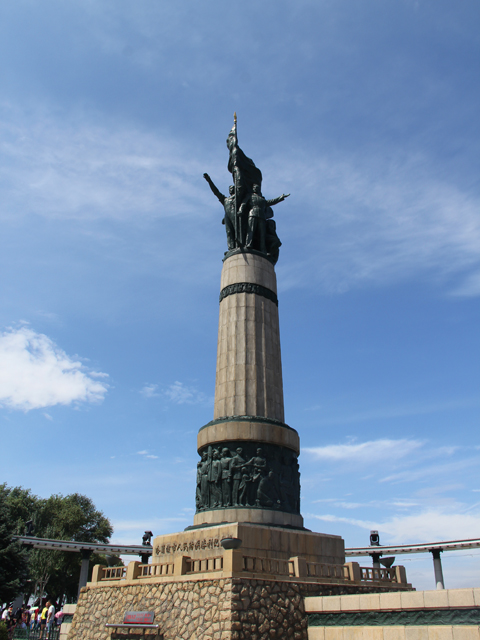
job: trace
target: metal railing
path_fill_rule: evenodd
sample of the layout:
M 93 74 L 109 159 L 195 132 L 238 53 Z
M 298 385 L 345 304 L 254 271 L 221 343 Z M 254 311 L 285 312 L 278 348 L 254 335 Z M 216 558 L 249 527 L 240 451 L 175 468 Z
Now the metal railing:
M 21 628 L 17 626 L 14 628 L 12 636 L 8 635 L 14 640 L 39 640 L 40 635 L 41 631 L 38 627 L 33 629 L 27 628 Z M 56 626 L 51 628 L 49 633 L 47 637 L 46 629 L 44 629 L 43 634 L 43 638 L 48 638 L 48 640 L 58 640 L 60 632 L 60 626 Z

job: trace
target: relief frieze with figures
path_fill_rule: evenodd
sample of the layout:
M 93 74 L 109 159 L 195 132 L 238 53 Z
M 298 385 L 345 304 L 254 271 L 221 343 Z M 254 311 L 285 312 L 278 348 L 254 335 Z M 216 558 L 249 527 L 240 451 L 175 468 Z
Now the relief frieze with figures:
M 197 513 L 201 511 L 222 508 L 269 508 L 296 514 L 300 514 L 300 475 L 297 455 L 294 451 L 282 446 L 264 443 L 239 441 L 222 442 L 217 447 L 209 446 L 200 451 L 201 459 L 197 465 L 196 502 Z

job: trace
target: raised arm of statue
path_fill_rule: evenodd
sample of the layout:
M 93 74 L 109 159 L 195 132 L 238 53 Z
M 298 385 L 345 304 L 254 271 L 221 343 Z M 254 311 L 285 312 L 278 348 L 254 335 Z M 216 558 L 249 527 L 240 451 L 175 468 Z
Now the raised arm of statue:
M 268 200 L 266 200 L 266 204 L 269 206 L 272 206 L 276 204 L 281 202 L 287 198 L 291 194 L 281 194 L 283 195 L 276 198 Z
M 208 183 L 211 189 L 214 194 L 222 204 L 224 204 L 226 197 L 220 192 L 207 173 L 204 173 L 203 176 Z

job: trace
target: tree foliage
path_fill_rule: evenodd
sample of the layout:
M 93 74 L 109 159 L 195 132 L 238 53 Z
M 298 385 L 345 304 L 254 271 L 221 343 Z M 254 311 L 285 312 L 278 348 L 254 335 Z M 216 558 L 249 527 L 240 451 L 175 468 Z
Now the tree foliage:
M 4 572 L 0 571 L 0 592 L 10 584 L 9 597 L 3 601 L 11 599 L 24 589 L 28 571 L 27 592 L 35 589 L 41 597 L 45 591 L 57 598 L 65 594 L 68 599 L 74 599 L 77 592 L 81 561 L 80 554 L 68 552 L 33 549 L 27 552 L 11 542 L 11 535 L 24 535 L 27 520 L 33 520 L 33 535 L 44 538 L 67 540 L 90 543 L 99 542 L 107 543 L 113 531 L 110 521 L 96 508 L 91 499 L 83 495 L 76 493 L 65 496 L 55 494 L 46 499 L 35 496 L 30 490 L 19 487 L 9 488 L 5 485 L 0 485 L 0 567 L 4 553 L 6 559 L 12 557 L 12 562 L 7 564 Z M 25 569 L 24 573 L 18 569 L 22 566 L 20 559 L 23 558 Z M 4 518 L 2 522 L 2 503 Z
M 27 578 L 27 568 L 28 560 L 26 551 L 16 542 L 12 541 L 13 530 L 12 515 L 8 506 L 8 495 L 9 491 L 5 485 L 0 485 L 0 603 L 4 603 L 12 601 L 25 586 Z

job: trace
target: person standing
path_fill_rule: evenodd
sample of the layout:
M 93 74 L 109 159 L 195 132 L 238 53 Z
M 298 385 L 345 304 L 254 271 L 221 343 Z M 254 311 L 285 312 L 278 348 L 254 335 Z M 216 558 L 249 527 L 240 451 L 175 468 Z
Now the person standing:
M 31 609 L 30 605 L 26 605 L 23 616 L 23 621 L 25 622 L 26 628 L 29 628 L 30 626 L 31 613 Z
M 51 629 L 55 621 L 55 608 L 52 602 L 48 600 L 47 604 L 48 608 L 47 617 L 47 625 L 46 623 L 47 631 L 47 638 L 49 638 Z
M 48 607 L 50 603 L 48 600 L 45 605 L 42 609 L 40 616 L 40 631 L 39 640 L 42 640 L 45 631 L 47 619 L 48 611 Z
M 30 613 L 30 630 L 32 631 L 36 629 L 38 625 L 37 623 L 38 609 L 37 607 L 33 606 Z
M 10 620 L 13 609 L 12 607 L 7 607 L 3 610 L 1 619 L 8 627 L 8 621 Z

